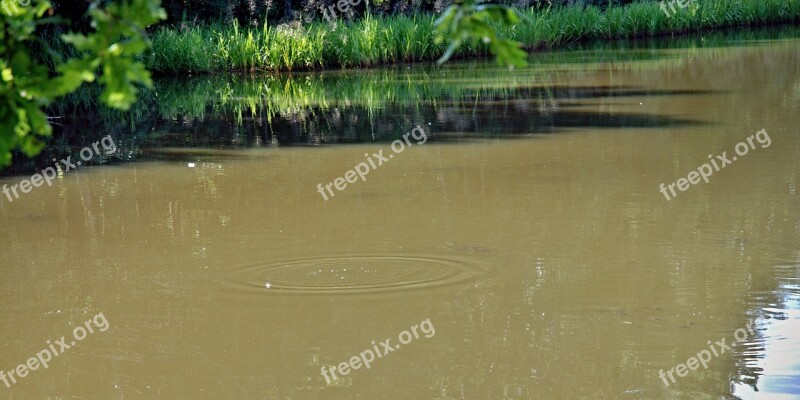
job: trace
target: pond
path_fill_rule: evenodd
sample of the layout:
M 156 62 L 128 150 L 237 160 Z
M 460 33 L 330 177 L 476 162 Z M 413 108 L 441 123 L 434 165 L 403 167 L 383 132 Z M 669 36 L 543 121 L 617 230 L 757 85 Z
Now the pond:
M 349 399 L 800 398 L 800 113 L 800 29 L 780 28 L 760 31 L 728 32 L 648 41 L 577 45 L 565 50 L 533 54 L 530 67 L 509 71 L 486 61 L 462 61 L 439 68 L 427 65 L 272 76 L 230 75 L 160 78 L 128 114 L 98 109 L 92 87 L 51 107 L 56 133 L 39 158 L 18 160 L 0 179 L 0 184 L 19 189 L 0 196 L 0 321 L 0 398 L 209 399 Z M 53 178 L 24 192 L 19 185 L 49 167 Z

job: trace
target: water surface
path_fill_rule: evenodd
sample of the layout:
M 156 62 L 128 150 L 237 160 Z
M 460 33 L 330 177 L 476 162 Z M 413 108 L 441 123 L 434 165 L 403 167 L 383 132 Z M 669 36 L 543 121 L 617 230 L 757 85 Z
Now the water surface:
M 107 133 L 116 138 L 119 152 L 93 160 L 96 165 L 61 175 L 52 188 L 40 187 L 12 202 L 0 200 L 0 255 L 0 370 L 9 371 L 101 311 L 109 319 L 109 330 L 97 332 L 9 388 L 0 383 L 0 399 L 541 399 L 744 398 L 787 399 L 800 397 L 800 224 L 798 182 L 800 143 L 800 40 L 794 29 L 701 37 L 601 49 L 587 48 L 540 55 L 530 68 L 509 72 L 481 62 L 454 64 L 442 70 L 424 66 L 274 77 L 229 76 L 165 79 L 127 116 L 94 109 L 87 103 L 55 106 L 66 117 L 42 158 L 18 162 L 0 184 L 14 185 L 53 158 L 73 153 Z M 426 129 L 428 142 L 410 147 L 326 202 L 316 190 L 383 148 L 418 124 Z M 759 148 L 667 202 L 658 185 L 673 182 L 762 129 L 768 132 L 772 145 Z M 319 370 L 343 361 L 428 319 L 436 331 L 328 384 Z M 755 329 L 742 343 L 666 387 L 659 376 L 721 339 L 729 340 L 752 319 Z

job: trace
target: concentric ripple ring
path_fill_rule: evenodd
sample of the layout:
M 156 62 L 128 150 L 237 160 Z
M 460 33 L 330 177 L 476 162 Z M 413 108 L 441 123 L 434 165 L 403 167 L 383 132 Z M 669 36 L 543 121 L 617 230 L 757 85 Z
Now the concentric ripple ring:
M 236 271 L 236 286 L 267 291 L 306 293 L 344 293 L 386 291 L 427 288 L 436 286 L 453 285 L 472 279 L 483 273 L 485 269 L 477 262 L 465 259 L 419 256 L 346 256 L 292 260 L 272 263 L 256 264 L 241 268 Z

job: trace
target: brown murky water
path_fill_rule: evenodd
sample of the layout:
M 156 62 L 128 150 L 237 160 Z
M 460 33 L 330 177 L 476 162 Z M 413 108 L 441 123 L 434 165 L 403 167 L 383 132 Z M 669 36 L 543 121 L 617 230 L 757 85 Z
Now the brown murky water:
M 398 135 L 421 123 L 431 140 L 412 146 L 326 202 L 316 190 L 380 149 L 389 155 L 389 142 L 317 147 L 271 147 L 189 153 L 164 147 L 145 151 L 177 157 L 66 172 L 51 188 L 37 188 L 14 202 L 0 201 L 0 369 L 9 372 L 63 336 L 69 344 L 75 329 L 100 312 L 108 321 L 107 331 L 95 330 L 69 349 L 7 387 L 0 380 L 0 399 L 487 399 L 800 398 L 800 113 L 800 39 L 743 41 L 729 47 L 651 50 L 662 59 L 617 62 L 553 63 L 551 79 L 533 81 L 527 71 L 517 71 L 515 86 L 566 88 L 552 97 L 475 102 L 460 132 L 443 119 L 407 119 Z M 772 143 L 756 149 L 667 202 L 658 185 L 673 183 L 708 161 L 708 154 L 734 154 L 735 145 L 764 128 Z M 363 367 L 328 383 L 320 370 L 346 361 L 390 337 L 393 348 L 402 333 L 429 319 L 425 333 Z M 754 319 L 754 332 L 729 350 L 666 387 L 658 371 L 669 371 L 725 337 L 728 343 Z M 483 138 L 477 122 L 489 119 L 497 130 L 532 115 L 551 116 L 542 133 L 539 119 L 525 122 L 527 129 Z M 487 66 L 479 73 L 488 78 L 510 74 Z M 24 176 L 0 178 L 0 184 L 16 185 Z M 565 53 L 563 57 L 591 55 L 589 50 Z

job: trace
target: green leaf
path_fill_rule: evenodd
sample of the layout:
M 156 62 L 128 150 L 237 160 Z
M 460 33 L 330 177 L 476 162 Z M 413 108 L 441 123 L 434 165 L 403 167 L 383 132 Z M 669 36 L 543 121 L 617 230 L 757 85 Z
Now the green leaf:
M 445 52 L 439 60 L 437 60 L 437 64 L 441 65 L 451 58 L 457 48 L 460 46 L 461 42 L 457 40 L 452 42 L 451 43 Z
M 96 42 L 91 38 L 85 35 L 79 34 L 70 33 L 61 35 L 62 40 L 67 43 L 72 44 L 77 49 L 81 51 L 89 51 L 96 47 Z

